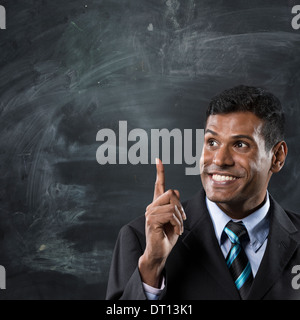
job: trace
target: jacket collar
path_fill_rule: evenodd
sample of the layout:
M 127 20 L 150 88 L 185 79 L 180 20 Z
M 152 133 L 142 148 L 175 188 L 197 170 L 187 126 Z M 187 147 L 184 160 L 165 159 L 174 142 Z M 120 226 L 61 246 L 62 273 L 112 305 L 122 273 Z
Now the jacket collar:
M 224 257 L 214 232 L 214 228 L 206 206 L 204 190 L 201 190 L 196 196 L 185 204 L 183 204 L 187 217 L 185 228 L 185 235 L 182 240 L 183 244 L 190 250 L 199 264 L 203 265 L 211 276 L 227 293 L 229 299 L 239 299 L 239 295 L 226 264 Z
M 270 211 L 271 215 L 269 239 L 265 253 L 255 278 L 249 295 L 249 299 L 261 299 L 270 289 L 278 279 L 300 243 L 295 238 L 300 235 L 297 229 L 283 209 L 271 196 L 270 199 Z

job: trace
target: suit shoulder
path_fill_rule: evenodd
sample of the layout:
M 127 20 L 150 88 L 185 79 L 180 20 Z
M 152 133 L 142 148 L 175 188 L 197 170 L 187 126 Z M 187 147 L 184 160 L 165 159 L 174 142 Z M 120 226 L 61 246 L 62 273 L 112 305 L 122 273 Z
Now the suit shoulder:
M 145 232 L 145 217 L 144 215 L 136 218 L 125 225 L 123 226 L 121 230 L 123 231 L 128 230 L 128 228 L 132 230 L 133 232 L 143 234 L 144 236 Z
M 285 211 L 289 218 L 298 230 L 300 230 L 300 214 L 298 213 L 293 212 L 288 210 L 285 210 Z

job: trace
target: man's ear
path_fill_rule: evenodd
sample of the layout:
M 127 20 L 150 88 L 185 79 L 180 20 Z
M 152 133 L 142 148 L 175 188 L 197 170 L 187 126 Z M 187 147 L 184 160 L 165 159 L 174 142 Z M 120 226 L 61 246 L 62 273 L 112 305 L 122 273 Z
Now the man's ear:
M 282 168 L 285 162 L 286 156 L 287 158 L 288 149 L 287 145 L 285 141 L 280 141 L 282 142 L 279 142 L 273 147 L 272 152 L 273 153 L 272 157 L 272 161 L 271 172 L 275 173 L 279 172 Z

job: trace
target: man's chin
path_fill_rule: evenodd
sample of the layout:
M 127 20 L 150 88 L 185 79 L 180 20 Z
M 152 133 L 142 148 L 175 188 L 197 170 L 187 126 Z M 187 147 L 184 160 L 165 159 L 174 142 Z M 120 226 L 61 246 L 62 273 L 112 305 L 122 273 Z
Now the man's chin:
M 206 195 L 209 200 L 216 203 L 230 203 L 234 201 L 234 196 L 232 194 L 228 194 L 221 192 L 206 192 Z
M 222 197 L 211 197 L 207 196 L 208 199 L 213 202 L 219 204 L 226 203 L 230 203 L 231 201 L 230 199 Z

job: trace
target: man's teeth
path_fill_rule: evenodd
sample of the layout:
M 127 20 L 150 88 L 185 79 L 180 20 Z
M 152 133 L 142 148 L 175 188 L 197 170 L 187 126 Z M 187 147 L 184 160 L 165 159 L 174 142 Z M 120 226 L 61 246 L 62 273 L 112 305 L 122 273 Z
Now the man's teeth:
M 231 176 L 227 176 L 223 175 L 213 174 L 212 176 L 213 180 L 218 181 L 232 181 L 238 179 L 235 177 Z

